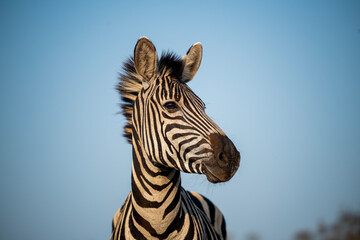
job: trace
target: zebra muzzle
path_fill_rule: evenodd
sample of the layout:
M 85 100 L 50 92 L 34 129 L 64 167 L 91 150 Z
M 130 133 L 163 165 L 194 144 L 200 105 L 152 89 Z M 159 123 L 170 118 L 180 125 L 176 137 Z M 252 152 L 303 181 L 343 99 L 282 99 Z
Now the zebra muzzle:
M 209 137 L 212 149 L 213 155 L 210 159 L 205 162 L 203 166 L 204 173 L 209 181 L 213 183 L 224 182 L 230 180 L 236 172 L 239 166 L 240 162 L 240 154 L 230 139 L 226 136 L 219 134 L 211 134 Z

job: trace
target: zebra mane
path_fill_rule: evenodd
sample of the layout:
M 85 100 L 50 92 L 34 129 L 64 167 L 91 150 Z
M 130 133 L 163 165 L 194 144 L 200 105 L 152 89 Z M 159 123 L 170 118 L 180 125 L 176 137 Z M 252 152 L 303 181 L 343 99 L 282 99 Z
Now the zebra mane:
M 117 86 L 116 85 L 116 90 L 120 93 L 121 97 L 122 103 L 121 102 L 122 114 L 127 118 L 127 122 L 124 128 L 124 132 L 123 136 L 131 143 L 132 139 L 132 114 L 135 101 L 138 95 L 142 88 L 142 76 L 136 72 L 134 65 L 134 57 L 129 57 L 123 66 L 123 72 L 119 74 L 119 82 Z M 178 80 L 181 81 L 182 74 L 184 66 L 184 63 L 181 57 L 172 52 L 167 51 L 162 53 L 160 59 L 157 64 L 158 71 L 157 72 L 157 77 L 166 75 Z

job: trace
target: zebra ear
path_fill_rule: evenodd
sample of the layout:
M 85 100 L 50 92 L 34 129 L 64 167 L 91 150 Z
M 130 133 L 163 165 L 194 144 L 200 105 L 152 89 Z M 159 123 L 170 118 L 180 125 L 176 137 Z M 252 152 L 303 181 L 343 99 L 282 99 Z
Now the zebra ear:
M 135 47 L 134 52 L 134 65 L 137 72 L 139 74 L 144 78 L 145 82 L 147 82 L 151 80 L 155 75 L 157 70 L 157 55 L 155 47 L 151 41 L 147 38 L 145 37 L 141 37 L 138 41 Z
M 200 65 L 202 57 L 202 44 L 199 42 L 190 47 L 190 48 L 187 53 L 183 58 L 184 69 L 183 70 L 182 77 L 182 81 L 186 83 L 187 82 L 193 79 Z

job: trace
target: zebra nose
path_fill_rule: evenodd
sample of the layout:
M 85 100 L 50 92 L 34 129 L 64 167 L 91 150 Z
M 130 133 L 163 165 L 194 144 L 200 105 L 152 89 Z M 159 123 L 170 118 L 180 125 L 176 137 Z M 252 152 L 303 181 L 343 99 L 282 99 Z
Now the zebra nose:
M 210 141 L 213 151 L 215 159 L 218 161 L 220 167 L 225 167 L 231 165 L 236 165 L 236 161 L 239 157 L 239 153 L 234 145 L 230 139 L 226 136 L 219 134 L 211 134 L 210 137 Z
M 213 159 L 206 164 L 207 173 L 208 179 L 215 181 L 213 182 L 222 181 L 227 181 L 234 175 L 238 168 L 240 163 L 240 154 L 230 139 L 226 136 L 219 134 L 210 134 L 209 138 L 213 153 Z M 215 176 L 215 180 L 213 179 Z

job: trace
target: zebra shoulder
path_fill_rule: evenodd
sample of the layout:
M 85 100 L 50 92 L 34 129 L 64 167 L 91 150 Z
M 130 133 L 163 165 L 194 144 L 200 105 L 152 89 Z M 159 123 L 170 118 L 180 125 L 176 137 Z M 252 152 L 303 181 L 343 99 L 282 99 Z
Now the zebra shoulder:
M 118 209 L 113 218 L 112 223 L 112 232 L 113 232 L 118 223 L 120 215 L 120 213 L 122 209 L 122 207 Z
M 207 198 L 200 194 L 195 192 L 188 191 L 189 194 L 192 200 L 199 209 L 205 213 L 208 218 L 209 218 L 211 223 L 214 227 L 216 232 L 224 238 L 222 239 L 226 239 L 226 225 L 224 217 L 221 211 L 217 208 L 215 204 Z
M 112 223 L 112 233 L 118 225 L 121 217 L 123 215 L 125 207 L 129 204 L 131 192 L 127 197 L 123 205 L 118 209 L 113 218 Z

